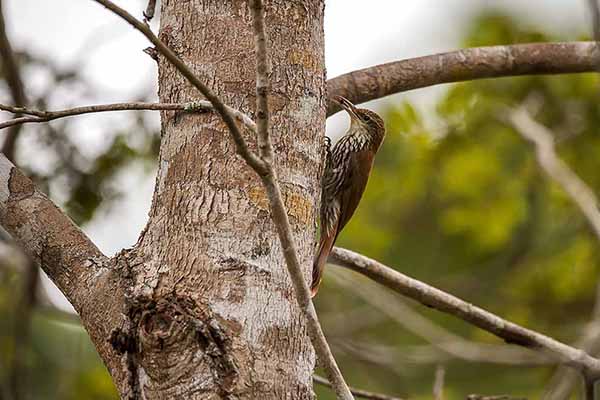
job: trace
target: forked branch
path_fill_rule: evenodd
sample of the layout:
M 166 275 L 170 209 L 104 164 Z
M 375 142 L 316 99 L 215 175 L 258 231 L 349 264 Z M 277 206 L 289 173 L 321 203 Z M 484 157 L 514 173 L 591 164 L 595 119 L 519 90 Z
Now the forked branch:
M 534 350 L 540 351 L 555 358 L 559 362 L 570 366 L 582 371 L 585 375 L 595 378 L 600 377 L 600 361 L 581 350 L 565 344 L 547 336 L 520 326 L 424 283 L 404 275 L 399 272 L 376 261 L 351 251 L 335 247 L 330 257 L 330 261 L 337 265 L 345 267 L 360 273 L 398 293 L 413 299 L 427 306 L 455 316 L 469 323 L 487 331 L 499 337 L 508 343 L 519 345 Z
M 164 43 L 156 36 L 148 26 L 134 17 L 126 11 L 109 0 L 92 0 L 102 5 L 126 21 L 143 34 L 155 46 L 157 51 L 169 61 L 193 86 L 199 90 L 202 94 L 212 105 L 227 127 L 236 145 L 236 149 L 239 155 L 255 170 L 265 173 L 265 166 L 263 161 L 255 154 L 251 152 L 243 137 L 241 132 L 236 123 L 234 116 L 228 111 L 232 108 L 222 102 L 220 98 L 198 78 L 192 70 Z
M 535 150 L 538 161 L 545 173 L 562 187 L 571 199 L 579 208 L 591 226 L 598 240 L 600 241 L 600 212 L 598 208 L 598 200 L 592 190 L 565 164 L 558 157 L 554 149 L 554 139 L 552 133 L 544 126 L 535 121 L 525 109 L 522 107 L 509 113 L 509 119 L 519 134 L 535 145 Z
M 215 108 L 211 103 L 205 100 L 201 100 L 187 103 L 146 103 L 142 102 L 120 103 L 86 106 L 54 111 L 47 111 L 35 110 L 27 108 L 0 104 L 0 111 L 4 111 L 26 115 L 21 117 L 11 119 L 0 123 L 0 129 L 20 124 L 49 122 L 58 119 L 85 114 L 118 111 L 151 110 L 193 112 L 214 112 Z M 253 132 L 256 132 L 256 125 L 250 117 L 236 109 L 226 106 L 229 113 L 240 123 L 246 128 Z
M 370 400 L 402 400 L 400 398 L 384 394 L 372 392 L 360 389 L 354 388 L 350 388 L 351 393 L 358 398 Z M 332 388 L 333 385 L 326 379 L 317 375 L 313 375 L 313 381 L 318 384 L 328 387 Z

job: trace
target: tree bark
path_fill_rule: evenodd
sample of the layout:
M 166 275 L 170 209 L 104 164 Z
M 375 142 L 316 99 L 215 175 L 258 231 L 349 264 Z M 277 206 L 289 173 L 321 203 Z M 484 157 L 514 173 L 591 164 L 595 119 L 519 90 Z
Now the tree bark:
M 123 353 L 122 363 L 131 372 L 130 385 L 119 385 L 122 397 L 208 399 L 226 398 L 247 399 L 313 399 L 312 380 L 315 356 L 295 299 L 264 191 L 257 176 L 235 153 L 235 148 L 223 123 L 213 114 L 185 115 L 162 111 L 162 136 L 158 176 L 148 224 L 135 247 L 119 256 L 117 264 L 124 263 L 129 271 L 128 312 L 129 323 L 113 333 L 112 344 Z M 274 0 L 266 3 L 266 19 L 272 63 L 271 121 L 277 171 L 307 281 L 309 277 L 314 243 L 315 212 L 319 193 L 320 142 L 325 130 L 325 98 L 323 22 L 323 0 L 288 1 Z M 160 36 L 225 102 L 249 114 L 253 113 L 255 101 L 254 39 L 247 1 L 196 0 L 185 2 L 171 0 L 162 2 Z M 159 97 L 162 102 L 184 102 L 199 95 L 167 62 L 159 58 Z M 247 141 L 255 148 L 257 139 L 248 133 Z
M 2 154 L 0 154 L 0 220 L 3 226 L 27 254 L 34 263 L 40 265 L 61 291 L 65 294 L 80 316 L 82 323 L 117 384 L 128 379 L 127 371 L 121 368 L 120 358 L 108 341 L 113 329 L 122 324 L 124 306 L 124 288 L 122 284 L 121 271 L 114 262 L 108 259 L 63 212 L 42 193 L 35 188 L 33 182 L 27 177 Z

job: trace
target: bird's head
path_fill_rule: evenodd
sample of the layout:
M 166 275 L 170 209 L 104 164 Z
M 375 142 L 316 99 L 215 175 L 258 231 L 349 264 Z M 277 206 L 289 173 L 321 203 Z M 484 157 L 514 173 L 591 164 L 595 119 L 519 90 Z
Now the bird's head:
M 376 113 L 370 110 L 362 108 L 358 108 L 347 99 L 341 96 L 335 96 L 334 101 L 338 103 L 350 116 L 351 122 L 351 130 L 359 129 L 373 136 L 381 141 L 385 133 L 384 122 L 382 118 Z

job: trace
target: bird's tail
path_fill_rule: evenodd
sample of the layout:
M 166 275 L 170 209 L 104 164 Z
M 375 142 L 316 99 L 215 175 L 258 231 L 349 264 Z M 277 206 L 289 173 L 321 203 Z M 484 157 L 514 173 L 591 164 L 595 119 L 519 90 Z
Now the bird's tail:
M 313 297 L 317 294 L 322 277 L 326 262 L 333 246 L 336 238 L 335 229 L 332 233 L 325 233 L 321 236 L 320 243 L 317 254 L 315 258 L 313 263 L 313 267 L 311 289 L 311 297 Z

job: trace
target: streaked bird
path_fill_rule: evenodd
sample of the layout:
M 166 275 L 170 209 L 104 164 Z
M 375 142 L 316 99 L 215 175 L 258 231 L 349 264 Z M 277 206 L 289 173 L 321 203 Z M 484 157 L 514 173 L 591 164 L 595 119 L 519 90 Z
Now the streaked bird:
M 320 241 L 317 253 L 314 260 L 311 289 L 312 296 L 316 296 L 322 277 L 324 268 L 329 254 L 339 234 L 355 212 L 365 189 L 370 174 L 375 156 L 385 136 L 384 122 L 381 117 L 374 112 L 369 110 L 355 107 L 350 101 L 338 95 L 334 100 L 349 114 L 351 123 L 348 130 L 331 149 L 328 144 L 322 183 L 320 218 Z

